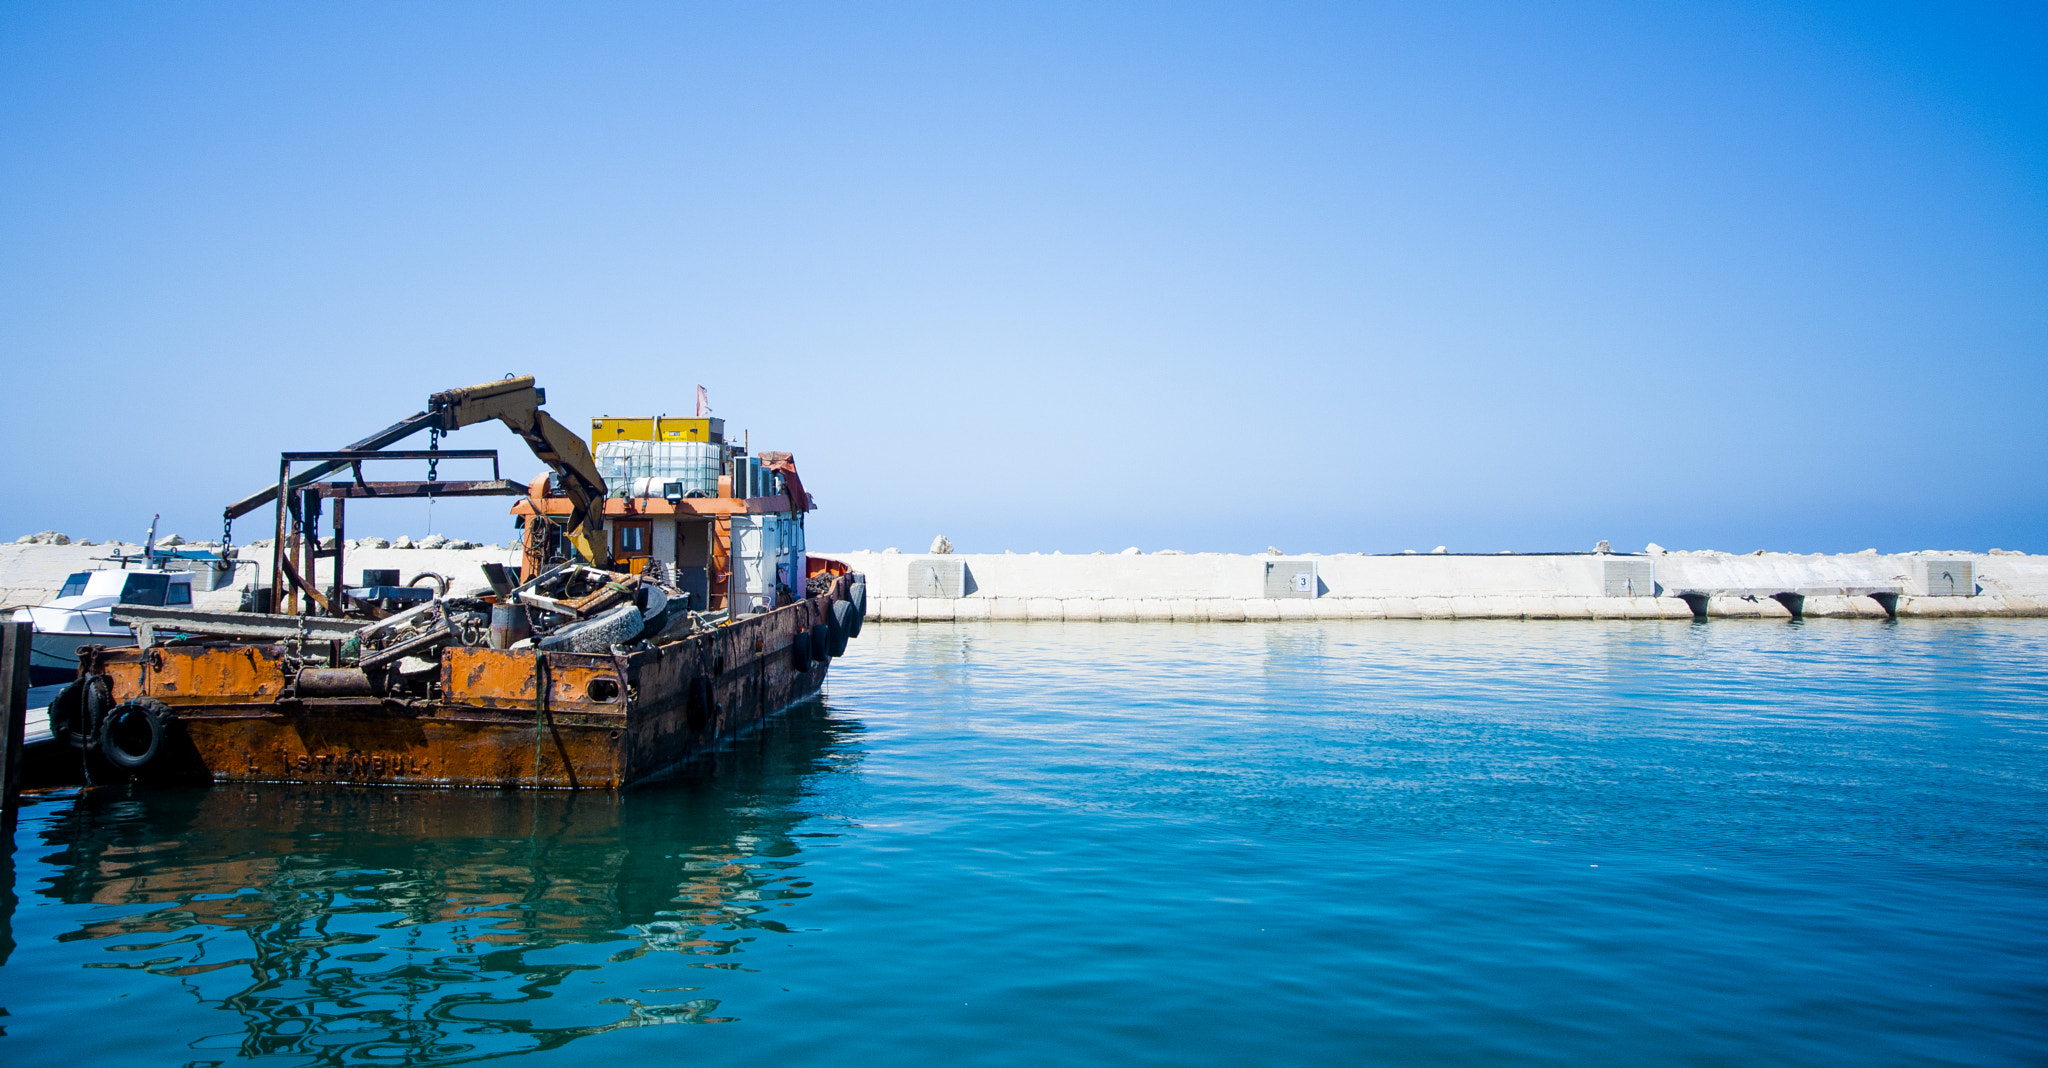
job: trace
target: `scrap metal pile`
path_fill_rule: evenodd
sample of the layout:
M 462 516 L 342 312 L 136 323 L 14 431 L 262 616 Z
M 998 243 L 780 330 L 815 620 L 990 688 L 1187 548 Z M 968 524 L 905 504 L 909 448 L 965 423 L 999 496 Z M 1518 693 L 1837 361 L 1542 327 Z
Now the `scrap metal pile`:
M 403 656 L 426 656 L 448 643 L 504 649 L 537 648 L 550 651 L 605 652 L 688 636 L 722 621 L 723 615 L 690 611 L 686 593 L 651 577 L 608 571 L 578 563 L 560 564 L 515 589 L 501 567 L 485 571 L 493 581 L 495 597 L 441 596 L 375 621 L 359 631 L 361 664 L 367 669 Z
M 216 612 L 123 605 L 114 610 L 116 621 L 177 642 L 230 640 L 283 644 L 296 696 L 346 696 L 431 697 L 439 686 L 441 653 L 451 646 L 621 655 L 707 631 L 728 622 L 727 612 L 693 611 L 691 594 L 663 581 L 663 568 L 636 575 L 571 562 L 554 567 L 517 586 L 503 565 L 483 565 L 490 588 L 397 601 L 382 587 L 356 588 L 343 599 L 348 618 Z
M 353 666 L 369 674 L 394 671 L 402 678 L 437 671 L 439 652 L 447 645 L 587 653 L 624 653 L 705 631 L 724 621 L 724 614 L 693 611 L 684 590 L 662 584 L 655 576 L 612 572 L 576 562 L 557 566 L 514 588 L 504 568 L 486 565 L 493 596 L 440 596 L 366 624 L 343 643 L 335 666 Z

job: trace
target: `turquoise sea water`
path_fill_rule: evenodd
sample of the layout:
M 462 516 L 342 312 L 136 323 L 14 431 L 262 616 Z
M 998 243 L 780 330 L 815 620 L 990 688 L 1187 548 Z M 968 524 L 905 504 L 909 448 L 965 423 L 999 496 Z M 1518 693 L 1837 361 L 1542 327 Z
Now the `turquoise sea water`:
M 871 625 L 834 670 L 828 692 L 685 780 L 610 797 L 242 787 L 45 799 L 27 809 L 15 834 L 0 996 L 4 1064 L 463 1063 L 514 1054 L 547 1063 L 1322 1064 L 2037 1064 L 2048 1052 L 2048 621 L 1828 622 L 1796 624 L 1381 622 L 1304 625 Z

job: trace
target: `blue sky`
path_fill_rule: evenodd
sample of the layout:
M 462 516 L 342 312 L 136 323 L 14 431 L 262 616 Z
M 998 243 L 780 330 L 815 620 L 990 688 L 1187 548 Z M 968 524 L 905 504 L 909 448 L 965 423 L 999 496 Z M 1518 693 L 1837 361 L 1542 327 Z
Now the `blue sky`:
M 337 447 L 419 408 L 430 391 L 518 372 L 539 375 L 558 418 L 688 411 L 696 383 L 756 446 L 792 451 L 818 499 L 813 546 L 919 549 L 941 531 L 966 550 L 1538 550 L 1643 545 L 1812 551 L 1998 546 L 2048 552 L 2048 365 L 2048 18 L 2040 7 L 1708 4 L 785 4 L 85 5 L 0 5 L 0 436 L 0 532 L 138 537 L 151 512 L 190 538 L 217 531 L 220 505 L 274 477 L 277 451 Z M 437 504 L 434 528 L 491 541 L 510 534 L 501 501 Z M 354 531 L 425 532 L 424 504 L 357 509 Z M 538 469 L 509 435 L 478 427 L 448 445 L 504 449 L 509 473 Z

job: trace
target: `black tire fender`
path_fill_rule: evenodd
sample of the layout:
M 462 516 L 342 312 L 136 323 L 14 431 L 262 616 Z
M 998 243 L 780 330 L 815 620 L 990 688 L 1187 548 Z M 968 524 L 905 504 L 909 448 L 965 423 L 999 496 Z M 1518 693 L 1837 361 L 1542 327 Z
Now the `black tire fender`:
M 849 601 L 840 600 L 831 603 L 829 615 L 831 636 L 829 648 L 830 653 L 834 658 L 844 656 L 851 635 L 854 613 L 853 607 Z
M 100 725 L 95 740 L 95 747 L 108 762 L 123 770 L 136 771 L 149 765 L 160 753 L 176 717 L 175 712 L 161 700 L 144 697 L 125 702 L 109 712 Z
M 862 581 L 849 584 L 849 602 L 853 607 L 853 618 L 848 634 L 848 638 L 857 638 L 861 632 L 866 613 L 867 591 L 866 583 Z
M 813 655 L 812 630 L 799 628 L 795 633 L 791 645 L 793 667 L 800 672 L 807 670 L 811 666 Z
M 809 630 L 810 643 L 814 653 L 813 660 L 817 663 L 829 662 L 832 638 L 831 627 L 826 623 L 820 622 L 812 626 Z
M 106 675 L 93 675 L 86 679 L 84 695 L 85 728 L 89 733 L 96 732 L 100 722 L 114 706 L 112 695 L 111 681 Z
M 91 721 L 87 713 L 87 685 L 85 679 L 76 679 L 64 686 L 49 706 L 50 724 L 54 735 L 73 749 L 83 749 L 89 737 Z

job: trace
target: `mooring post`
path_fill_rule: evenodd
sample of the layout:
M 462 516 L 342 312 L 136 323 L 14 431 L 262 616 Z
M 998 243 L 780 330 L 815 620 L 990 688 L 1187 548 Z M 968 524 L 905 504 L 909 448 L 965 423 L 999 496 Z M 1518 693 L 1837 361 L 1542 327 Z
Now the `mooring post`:
M 32 623 L 8 621 L 0 624 L 0 693 L 5 695 L 5 730 L 0 735 L 0 819 L 11 827 L 17 805 L 28 698 L 33 627 Z

